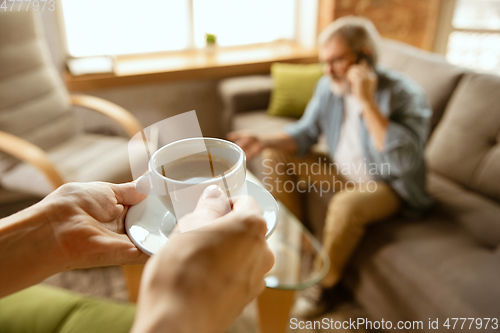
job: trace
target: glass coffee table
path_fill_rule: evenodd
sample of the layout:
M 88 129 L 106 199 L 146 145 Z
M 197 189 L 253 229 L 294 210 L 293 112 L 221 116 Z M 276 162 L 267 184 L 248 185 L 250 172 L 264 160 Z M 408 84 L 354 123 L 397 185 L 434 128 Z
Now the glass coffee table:
M 283 204 L 278 201 L 279 209 L 279 220 L 276 229 L 267 241 L 275 257 L 275 264 L 265 277 L 267 287 L 257 300 L 261 333 L 277 333 L 286 332 L 288 325 L 290 311 L 293 304 L 295 291 L 307 288 L 316 284 L 325 276 L 329 268 L 329 259 L 328 255 L 319 242 Z M 133 303 L 137 300 L 140 281 L 144 265 L 131 265 L 123 267 L 130 299 Z M 247 171 L 247 179 L 262 184 L 254 175 Z M 314 260 L 318 256 L 322 259 L 322 265 L 315 267 Z
M 275 257 L 275 264 L 265 277 L 267 289 L 257 299 L 261 333 L 277 333 L 286 332 L 288 325 L 290 310 L 293 304 L 295 291 L 307 288 L 319 283 L 328 271 L 330 260 L 327 253 L 318 241 L 303 225 L 282 203 L 278 201 L 280 212 L 277 228 L 267 241 L 269 246 Z M 256 177 L 247 172 L 247 178 L 255 182 L 260 183 Z M 314 261 L 316 257 L 321 258 L 322 264 L 315 268 Z

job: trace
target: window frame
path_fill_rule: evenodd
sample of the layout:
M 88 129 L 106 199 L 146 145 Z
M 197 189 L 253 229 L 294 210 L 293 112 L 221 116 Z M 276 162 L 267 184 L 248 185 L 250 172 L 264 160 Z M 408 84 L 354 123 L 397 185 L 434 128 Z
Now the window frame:
M 188 43 L 186 48 L 178 50 L 168 50 L 153 52 L 144 52 L 115 55 L 104 55 L 104 57 L 109 57 L 113 58 L 119 56 L 136 56 L 160 53 L 162 54 L 175 53 L 187 51 L 194 51 L 203 49 L 196 46 L 194 31 L 194 0 L 184 0 L 186 3 L 188 11 L 187 24 L 189 30 L 188 33 Z M 290 0 L 294 2 L 295 9 L 293 38 L 285 40 L 288 42 L 301 43 L 301 24 L 302 20 L 301 15 L 301 7 L 306 4 L 312 6 L 317 7 L 318 0 Z M 61 44 L 63 48 L 65 56 L 65 59 L 78 58 L 87 58 L 85 57 L 75 57 L 71 55 L 69 51 L 68 38 L 65 21 L 64 14 L 62 10 L 62 0 L 55 0 L 58 10 L 56 10 L 57 20 L 61 38 Z M 272 44 L 276 41 L 268 42 L 253 44 L 245 44 L 241 46 L 265 44 Z M 217 46 L 222 49 L 235 47 L 233 46 Z M 314 2 L 314 4 L 309 4 L 308 1 L 312 3 Z
M 69 91 L 85 91 L 133 85 L 183 80 L 212 79 L 218 79 L 233 76 L 263 74 L 269 74 L 272 63 L 277 62 L 310 64 L 318 62 L 317 41 L 319 0 L 294 0 L 296 5 L 295 20 L 295 41 L 277 41 L 265 43 L 223 47 L 217 48 L 215 54 L 211 54 L 204 49 L 194 47 L 189 49 L 151 53 L 142 53 L 126 56 L 121 55 L 113 57 L 114 68 L 111 72 L 101 73 L 92 73 L 81 75 L 72 75 L 67 68 L 63 75 L 66 86 Z M 130 61 L 147 62 L 152 58 L 168 61 L 181 57 L 187 60 L 187 64 L 173 68 L 157 68 L 131 73 L 122 73 L 116 70 L 117 65 Z M 66 43 L 64 20 L 60 9 L 56 11 L 63 44 Z M 228 55 L 236 53 L 249 55 L 234 61 L 227 61 Z M 62 45 L 61 51 L 66 52 L 65 62 L 70 58 L 67 45 Z M 59 5 L 61 0 L 55 0 Z M 268 56 L 262 56 L 262 51 Z M 191 63 L 188 59 L 195 59 Z
M 448 43 L 450 35 L 454 32 L 461 32 L 484 33 L 500 33 L 500 29 L 488 29 L 466 28 L 457 28 L 453 26 L 453 17 L 455 13 L 456 8 L 457 0 L 442 0 L 440 11 L 440 15 L 438 24 L 438 28 L 436 34 L 435 42 L 433 50 L 438 53 L 442 54 L 446 56 Z

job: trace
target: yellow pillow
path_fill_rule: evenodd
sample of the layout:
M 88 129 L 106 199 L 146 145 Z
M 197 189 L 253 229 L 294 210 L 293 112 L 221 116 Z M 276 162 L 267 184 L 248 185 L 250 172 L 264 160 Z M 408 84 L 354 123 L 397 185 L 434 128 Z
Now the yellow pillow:
M 303 113 L 307 104 L 312 97 L 315 85 L 318 80 L 323 74 L 320 64 L 309 64 L 311 65 L 275 63 L 271 67 L 271 74 L 274 86 L 271 95 L 271 99 L 268 111 L 269 115 L 293 117 L 299 118 Z

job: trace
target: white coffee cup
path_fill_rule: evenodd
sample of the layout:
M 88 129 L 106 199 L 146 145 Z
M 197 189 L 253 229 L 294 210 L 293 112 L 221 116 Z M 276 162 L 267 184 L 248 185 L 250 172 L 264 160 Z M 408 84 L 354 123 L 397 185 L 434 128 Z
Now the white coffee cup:
M 151 158 L 148 165 L 150 179 L 154 193 L 174 217 L 178 219 L 194 210 L 199 199 L 205 188 L 215 184 L 225 191 L 229 198 L 246 194 L 246 157 L 243 151 L 238 145 L 225 140 L 214 138 L 190 138 L 173 142 L 158 149 Z M 193 179 L 183 180 L 177 180 L 164 173 L 161 167 L 185 157 L 203 153 L 210 154 L 213 159 L 224 160 L 230 166 L 223 174 L 201 181 L 195 179 L 199 175 L 193 174 Z

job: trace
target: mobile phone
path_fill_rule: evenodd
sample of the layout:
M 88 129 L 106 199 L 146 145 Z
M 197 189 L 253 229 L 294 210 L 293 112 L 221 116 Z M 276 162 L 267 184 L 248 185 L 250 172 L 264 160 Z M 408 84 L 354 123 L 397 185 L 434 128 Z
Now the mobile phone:
M 357 56 L 356 64 L 358 64 L 363 60 L 365 60 L 367 63 L 369 67 L 373 68 L 374 66 L 373 58 L 369 55 L 365 54 L 364 52 L 360 52 L 359 54 L 358 52 L 358 58 Z

